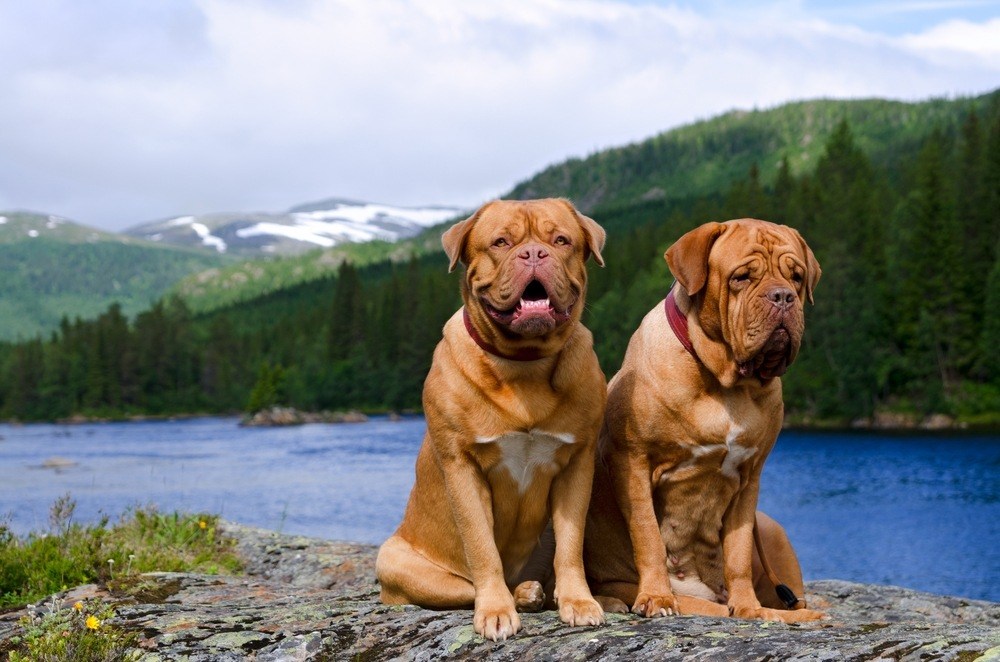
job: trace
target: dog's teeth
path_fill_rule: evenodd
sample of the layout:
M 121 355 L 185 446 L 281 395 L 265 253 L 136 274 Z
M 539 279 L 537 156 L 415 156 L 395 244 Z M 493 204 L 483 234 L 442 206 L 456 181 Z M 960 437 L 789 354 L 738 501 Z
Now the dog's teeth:
M 533 300 L 526 300 L 522 298 L 519 305 L 523 309 L 535 308 L 540 309 L 548 309 L 550 305 L 549 299 Z

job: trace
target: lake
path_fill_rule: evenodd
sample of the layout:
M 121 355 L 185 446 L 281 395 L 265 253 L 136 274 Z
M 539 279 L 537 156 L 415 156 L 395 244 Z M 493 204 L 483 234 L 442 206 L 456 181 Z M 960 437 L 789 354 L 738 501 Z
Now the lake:
M 378 543 L 392 533 L 401 517 L 413 479 L 414 460 L 425 429 L 424 418 L 414 417 L 395 422 L 377 418 L 366 423 L 275 428 L 239 428 L 235 418 L 213 418 L 168 422 L 0 426 L 0 514 L 17 533 L 47 530 L 49 506 L 67 491 L 77 502 L 75 522 L 94 522 L 103 514 L 116 518 L 130 506 L 156 504 L 160 509 L 216 513 L 232 520 L 286 532 L 334 539 Z M 759 506 L 784 524 L 798 552 L 806 579 L 831 578 L 896 585 L 943 594 L 1000 601 L 1000 436 L 959 436 L 792 432 L 783 432 L 765 467 Z M 57 456 L 76 464 L 60 469 L 41 468 L 44 461 Z

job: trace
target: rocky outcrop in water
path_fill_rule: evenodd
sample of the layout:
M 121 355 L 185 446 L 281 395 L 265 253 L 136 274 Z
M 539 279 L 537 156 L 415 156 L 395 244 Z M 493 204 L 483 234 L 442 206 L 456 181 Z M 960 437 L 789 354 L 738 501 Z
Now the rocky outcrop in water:
M 498 660 L 640 659 L 705 660 L 1000 660 L 1000 604 L 932 595 L 898 588 L 822 580 L 808 584 L 808 601 L 831 615 L 828 621 L 796 626 L 773 623 L 694 617 L 651 619 L 609 614 L 607 626 L 596 628 L 570 628 L 560 623 L 554 612 L 522 615 L 523 630 L 507 642 L 485 641 L 473 632 L 470 611 L 434 611 L 410 607 L 391 607 L 380 604 L 374 579 L 375 547 L 285 535 L 227 523 L 224 530 L 236 539 L 247 568 L 246 576 L 226 577 L 181 573 L 156 573 L 143 576 L 143 590 L 118 608 L 118 623 L 141 632 L 142 660 L 226 661 L 365 660 L 467 658 Z M 57 596 L 67 605 L 84 596 L 106 594 L 103 588 L 87 585 Z M 11 636 L 18 613 L 0 615 L 0 642 Z
M 305 412 L 293 408 L 276 406 L 256 412 L 251 416 L 246 416 L 240 423 L 244 426 L 259 426 L 263 427 L 300 425 L 312 423 L 357 423 L 366 422 L 369 418 L 364 414 L 358 411 L 338 412 Z

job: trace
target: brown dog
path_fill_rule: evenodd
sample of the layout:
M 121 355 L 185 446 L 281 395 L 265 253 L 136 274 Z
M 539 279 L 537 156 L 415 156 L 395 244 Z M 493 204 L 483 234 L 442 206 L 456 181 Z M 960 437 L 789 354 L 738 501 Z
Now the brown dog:
M 821 270 L 811 250 L 795 229 L 762 221 L 746 219 L 708 224 L 685 234 L 664 255 L 677 282 L 666 301 L 649 312 L 631 340 L 621 369 L 611 381 L 586 534 L 585 563 L 592 589 L 608 610 L 631 611 L 648 616 L 686 613 L 797 621 L 817 619 L 823 615 L 805 608 L 786 612 L 754 548 L 755 513 L 762 466 L 778 435 L 783 416 L 780 376 L 796 356 L 804 329 L 803 301 L 810 300 Z M 803 594 L 801 572 L 793 550 L 779 524 L 758 513 L 757 528 L 770 570 L 800 598 Z
M 441 238 L 453 268 L 460 259 L 466 266 L 462 308 L 446 324 L 422 393 L 428 429 L 416 462 L 416 479 L 400 528 L 381 546 L 376 567 L 383 603 L 411 603 L 431 608 L 474 608 L 474 631 L 490 639 L 505 639 L 520 629 L 519 611 L 537 610 L 544 600 L 539 581 L 524 581 L 522 573 L 550 518 L 555 536 L 555 593 L 561 620 L 574 626 L 603 624 L 603 610 L 590 594 L 582 564 L 583 533 L 592 480 L 596 441 L 605 403 L 605 382 L 592 347 L 592 334 L 578 322 L 584 306 L 587 278 L 585 261 L 591 254 L 600 265 L 605 231 L 564 200 L 494 201 L 447 231 Z

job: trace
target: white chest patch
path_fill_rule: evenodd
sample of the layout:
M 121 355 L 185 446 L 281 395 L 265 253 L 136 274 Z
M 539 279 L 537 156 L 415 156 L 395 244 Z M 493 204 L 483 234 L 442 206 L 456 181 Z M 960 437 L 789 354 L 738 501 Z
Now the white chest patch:
M 715 453 L 720 453 L 721 463 L 719 467 L 719 472 L 728 478 L 739 479 L 739 468 L 757 452 L 756 448 L 740 445 L 738 441 L 743 429 L 733 426 L 727 435 L 726 444 L 705 444 L 688 447 L 692 454 L 690 458 L 677 465 L 676 469 L 684 469 L 700 464 L 704 456 Z M 661 483 L 670 480 L 670 474 L 666 473 L 659 478 Z
M 741 465 L 755 454 L 757 450 L 756 448 L 745 446 L 739 444 L 739 438 L 744 430 L 739 427 L 734 425 L 730 430 L 726 438 L 727 453 L 723 461 L 721 468 L 721 472 L 725 475 L 731 478 L 739 478 L 738 470 Z
M 574 435 L 567 433 L 558 433 L 534 429 L 527 432 L 512 432 L 496 437 L 477 437 L 476 442 L 482 444 L 496 443 L 502 454 L 501 466 L 505 468 L 518 486 L 519 493 L 523 494 L 531 482 L 537 468 L 553 465 L 556 451 L 561 447 L 575 442 Z

